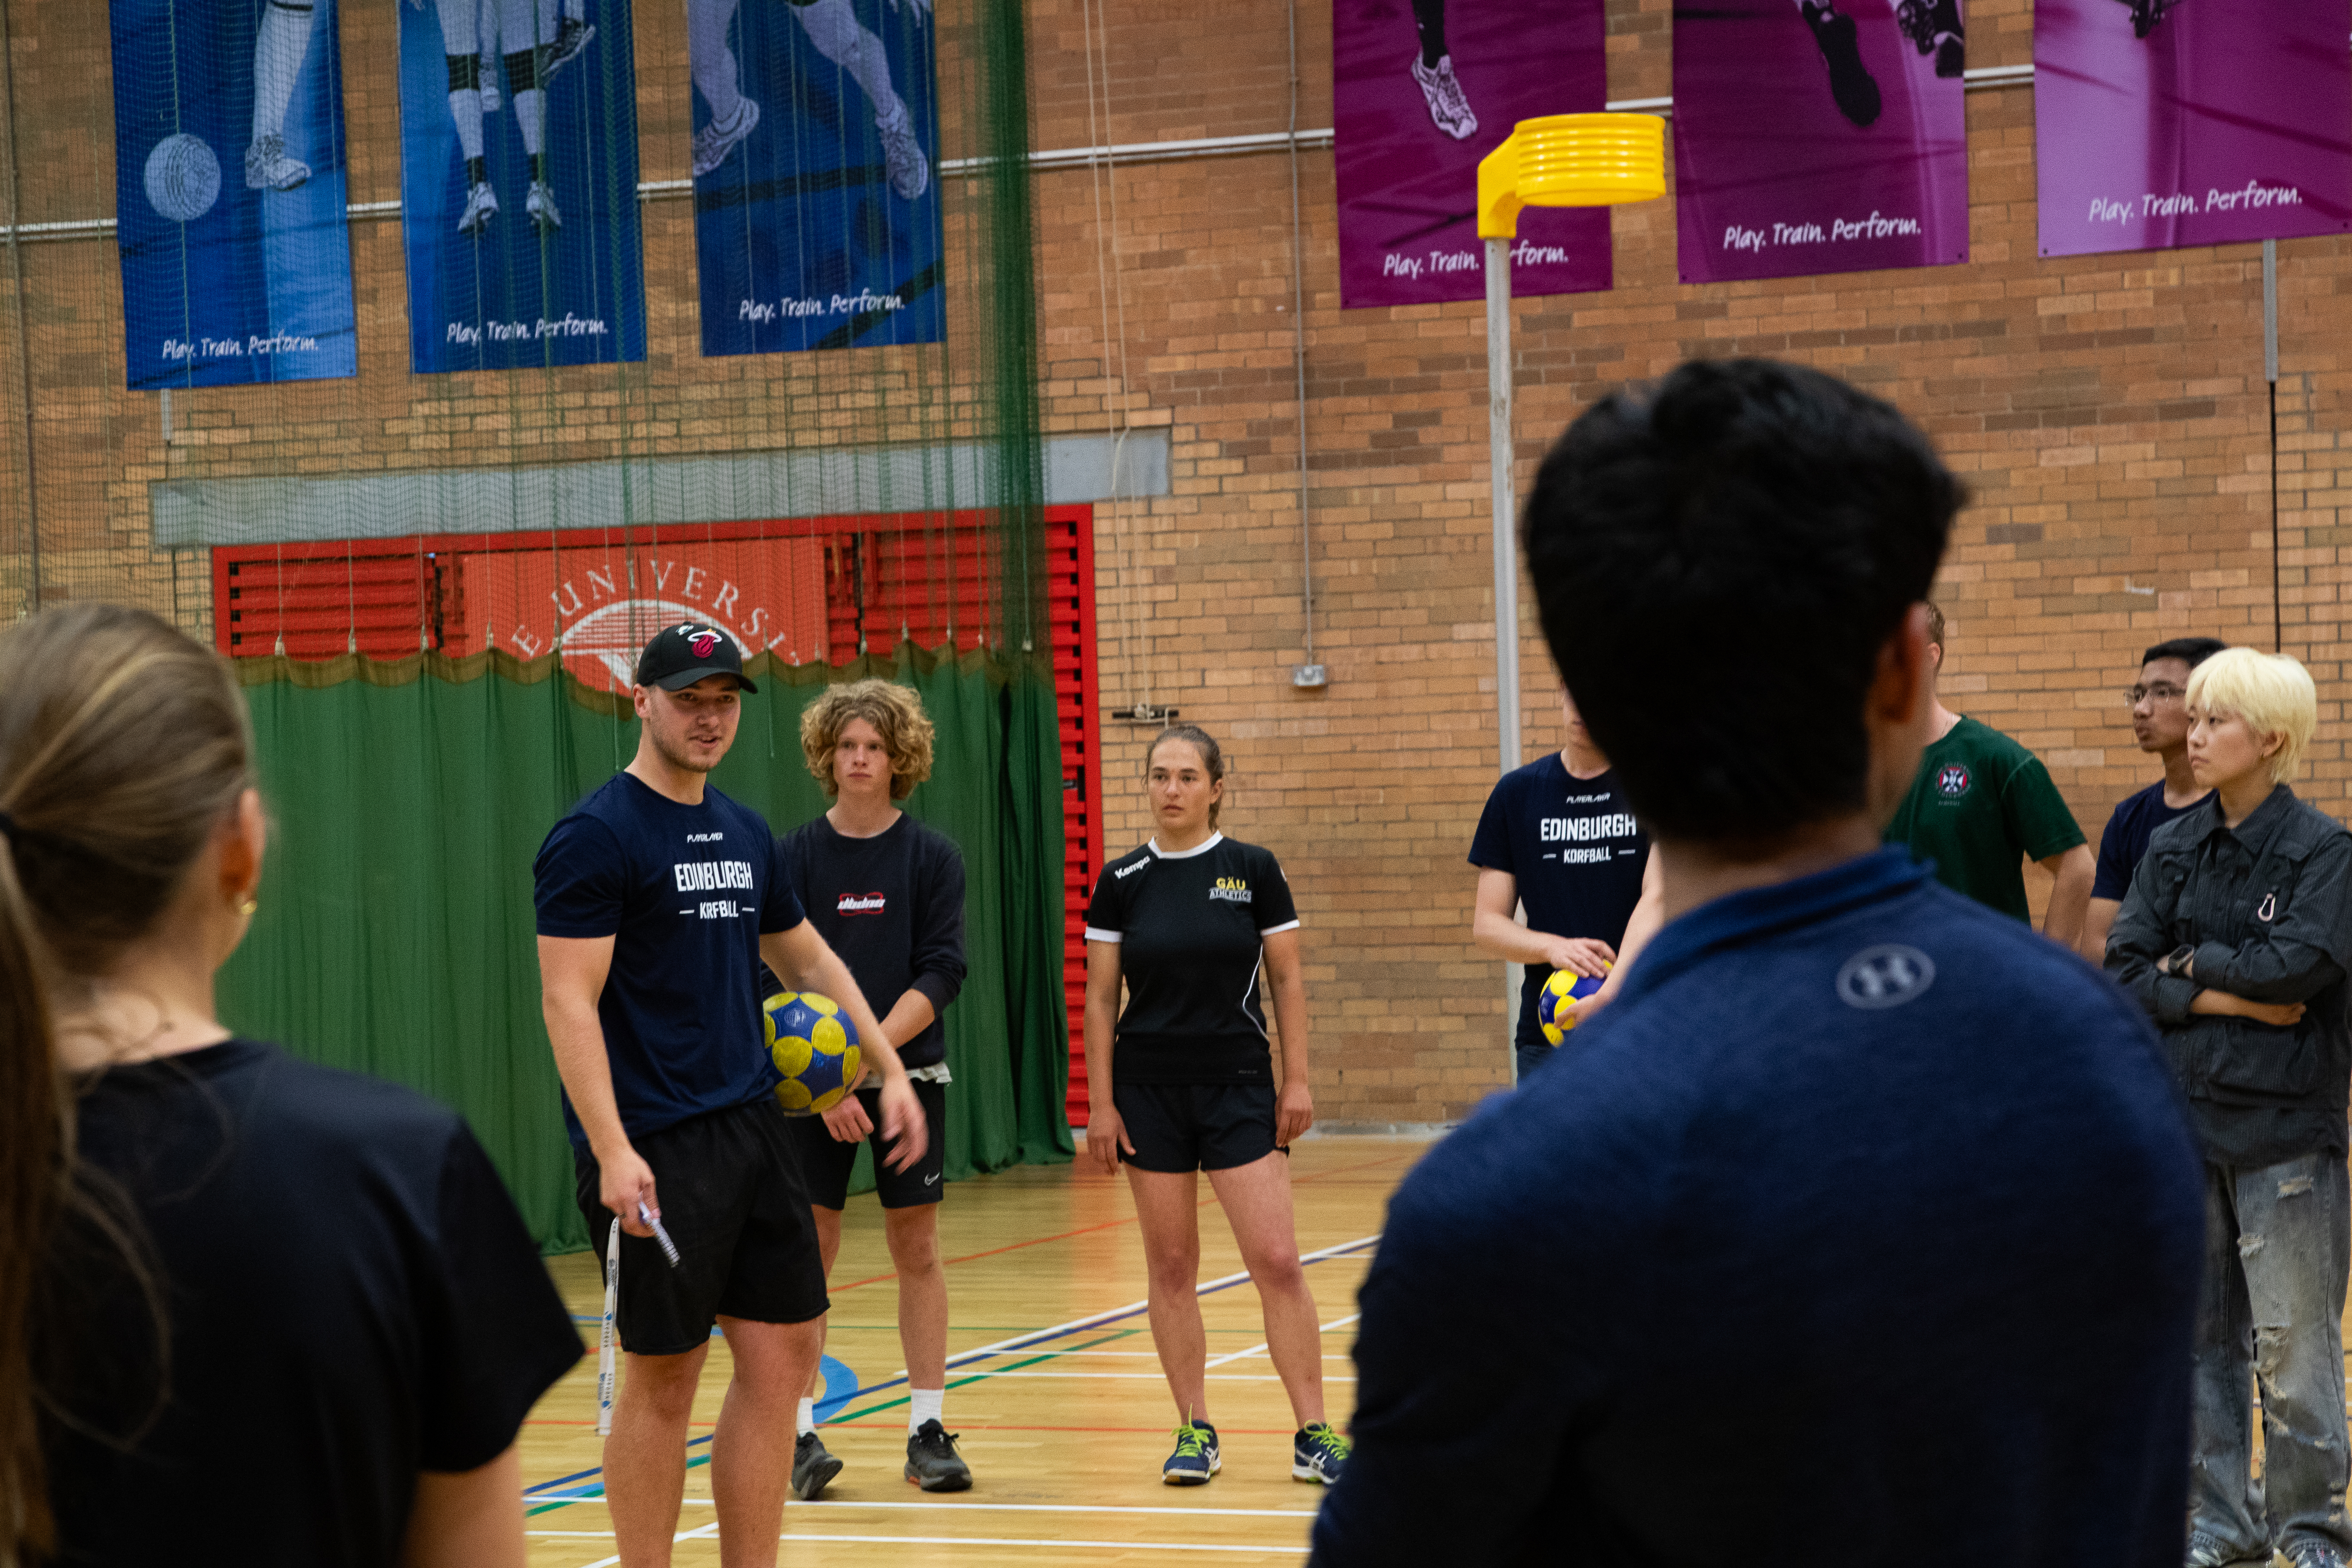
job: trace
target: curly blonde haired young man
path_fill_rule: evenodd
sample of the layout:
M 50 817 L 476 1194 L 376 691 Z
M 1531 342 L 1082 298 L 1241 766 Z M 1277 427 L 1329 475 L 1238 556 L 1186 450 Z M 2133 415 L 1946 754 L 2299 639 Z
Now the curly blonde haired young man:
M 948 1304 L 936 1237 L 944 1156 L 944 1089 L 950 1079 L 940 1019 L 966 973 L 962 944 L 964 870 L 956 845 L 898 807 L 931 773 L 934 731 L 915 691 L 877 679 L 831 687 L 803 712 L 802 744 L 809 767 L 835 804 L 783 839 L 788 880 L 863 991 L 888 1009 L 881 1026 L 898 1047 L 932 1133 L 924 1161 L 901 1172 L 876 1161 L 878 1196 L 898 1283 L 898 1321 L 910 1391 L 907 1478 L 929 1491 L 969 1489 L 971 1475 L 942 1425 Z M 880 1103 L 867 1089 L 824 1115 L 792 1123 L 828 1276 L 839 1248 L 843 1211 L 857 1145 L 875 1134 Z M 815 1497 L 842 1468 L 814 1432 L 814 1384 L 801 1405 L 792 1487 L 803 1500 Z

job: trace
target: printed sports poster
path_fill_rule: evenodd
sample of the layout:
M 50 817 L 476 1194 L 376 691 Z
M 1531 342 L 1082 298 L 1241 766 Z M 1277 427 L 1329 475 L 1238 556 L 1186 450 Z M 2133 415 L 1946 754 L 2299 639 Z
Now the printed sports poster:
M 694 127 L 693 164 L 703 353 L 716 355 L 941 342 L 946 321 L 940 273 L 944 237 L 937 184 L 934 40 L 930 0 L 686 0 Z
M 1334 0 L 1335 145 L 1342 305 L 1357 308 L 1483 299 L 1485 260 L 1475 216 L 1477 164 L 1526 118 L 1602 110 L 1607 103 L 1603 0 Z M 1528 208 L 1519 215 L 1511 276 L 1515 297 L 1605 289 L 1612 284 L 1608 209 Z
M 1680 280 L 1698 283 L 1965 262 L 1969 252 L 1964 82 L 1966 46 L 1961 0 L 1677 0 L 1674 15 L 1674 123 Z
M 124 299 L 128 384 L 132 389 L 234 384 L 349 376 L 356 371 L 355 314 L 345 211 L 345 152 L 335 5 L 327 0 L 111 0 L 110 24 L 117 141 L 117 217 Z
M 403 213 L 414 369 L 417 374 L 642 361 L 646 336 L 630 0 L 399 0 Z
M 2352 227 L 2352 50 L 2347 50 L 2347 7 L 2335 0 L 2037 0 L 2034 14 L 2035 98 L 2040 252 L 2043 257 L 2195 246 L 2339 233 Z

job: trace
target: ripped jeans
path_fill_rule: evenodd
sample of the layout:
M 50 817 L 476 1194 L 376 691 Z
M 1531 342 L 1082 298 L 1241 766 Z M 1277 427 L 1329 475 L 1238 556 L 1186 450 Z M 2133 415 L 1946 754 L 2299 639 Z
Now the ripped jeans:
M 2237 1555 L 2256 1560 L 2315 1538 L 2352 1554 L 2344 1498 L 2352 1466 L 2347 1439 L 2340 1327 L 2352 1251 L 2352 1203 L 2344 1155 L 2322 1152 L 2259 1169 L 2206 1163 L 2207 1247 L 2194 1358 L 2194 1405 L 2190 1526 Z M 2264 1476 L 2252 1476 L 2252 1386 L 2259 1384 L 2263 1415 Z

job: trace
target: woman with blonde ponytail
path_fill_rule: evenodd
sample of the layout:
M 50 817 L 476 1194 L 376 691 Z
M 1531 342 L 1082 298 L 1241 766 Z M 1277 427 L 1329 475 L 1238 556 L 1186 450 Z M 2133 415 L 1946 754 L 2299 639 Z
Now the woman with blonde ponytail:
M 215 1016 L 214 974 L 238 945 L 257 905 L 266 837 L 245 704 L 226 662 L 145 612 L 82 604 L 41 613 L 0 635 L 0 1565 L 230 1561 L 244 1564 L 522 1563 L 517 1430 L 531 1402 L 580 1356 L 580 1344 L 505 1189 L 460 1117 L 407 1090 L 305 1063 L 225 1027 Z

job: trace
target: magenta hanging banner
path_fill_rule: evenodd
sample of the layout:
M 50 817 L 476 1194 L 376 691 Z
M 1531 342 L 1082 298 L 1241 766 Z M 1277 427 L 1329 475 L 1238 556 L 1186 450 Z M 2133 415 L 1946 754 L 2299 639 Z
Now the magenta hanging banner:
M 1604 0 L 1521 0 L 1448 5 L 1447 0 L 1334 0 L 1335 153 L 1343 307 L 1392 306 L 1484 298 L 1483 250 L 1475 222 L 1476 166 L 1523 119 L 1603 110 L 1606 98 Z M 1608 210 L 1529 207 L 1521 214 L 1514 253 L 1513 290 L 1519 297 L 1606 289 L 1612 283 Z
M 2036 0 L 2034 41 L 2040 252 L 2044 257 L 2186 247 L 2343 233 L 2352 228 L 2352 9 L 2341 0 Z
M 1969 216 L 1964 89 L 1965 39 L 1960 0 L 1678 0 L 1674 14 L 1674 121 L 1680 279 L 1696 283 L 1958 263 L 1968 260 Z

